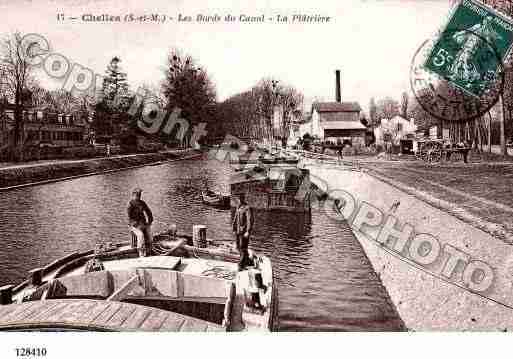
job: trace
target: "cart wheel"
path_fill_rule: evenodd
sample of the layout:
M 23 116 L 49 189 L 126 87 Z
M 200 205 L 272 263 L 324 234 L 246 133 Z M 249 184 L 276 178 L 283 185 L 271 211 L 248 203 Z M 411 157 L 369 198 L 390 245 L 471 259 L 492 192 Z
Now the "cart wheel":
M 441 155 L 441 151 L 437 150 L 432 150 L 429 155 L 428 160 L 431 163 L 436 163 L 440 162 L 442 156 Z

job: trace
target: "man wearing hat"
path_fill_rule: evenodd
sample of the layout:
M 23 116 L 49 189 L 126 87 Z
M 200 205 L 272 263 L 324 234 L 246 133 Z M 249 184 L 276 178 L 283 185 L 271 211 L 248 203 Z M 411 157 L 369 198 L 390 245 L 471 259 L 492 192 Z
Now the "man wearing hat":
M 147 204 L 141 199 L 142 189 L 136 187 L 132 192 L 132 198 L 129 203 L 127 210 L 130 225 L 136 230 L 134 232 L 138 234 L 137 237 L 144 239 L 144 243 L 138 243 L 140 254 L 145 255 L 150 255 L 152 242 L 151 233 L 151 225 L 153 221 L 153 216 L 151 211 Z
M 248 205 L 245 199 L 245 194 L 241 193 L 238 197 L 239 197 L 238 206 L 235 213 L 232 225 L 236 238 L 236 245 L 239 252 L 240 253 L 239 270 L 245 269 L 250 263 L 249 254 L 248 250 L 249 242 L 250 232 L 252 228 L 252 216 L 251 209 Z

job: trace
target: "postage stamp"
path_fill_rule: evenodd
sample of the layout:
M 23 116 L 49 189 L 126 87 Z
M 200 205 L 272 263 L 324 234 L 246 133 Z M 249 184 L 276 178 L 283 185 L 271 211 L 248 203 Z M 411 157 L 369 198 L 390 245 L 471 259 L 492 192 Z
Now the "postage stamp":
M 446 25 L 432 49 L 424 64 L 425 68 L 447 80 L 451 84 L 475 96 L 479 96 L 488 88 L 489 84 L 497 80 L 498 71 L 501 65 L 506 59 L 512 47 L 513 41 L 513 22 L 509 19 L 485 5 L 473 0 L 462 0 L 454 9 Z
M 480 117 L 495 105 L 503 91 L 505 77 L 504 64 L 507 60 L 513 46 L 513 21 L 500 13 L 474 0 L 462 0 L 453 9 L 446 24 L 437 36 L 424 42 L 414 55 L 410 70 L 410 79 L 412 91 L 422 108 L 434 117 L 445 121 L 464 122 Z

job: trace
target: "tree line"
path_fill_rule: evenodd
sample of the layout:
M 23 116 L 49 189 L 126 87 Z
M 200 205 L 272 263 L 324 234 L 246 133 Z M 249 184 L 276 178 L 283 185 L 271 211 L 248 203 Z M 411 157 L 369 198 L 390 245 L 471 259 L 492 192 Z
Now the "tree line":
M 417 126 L 421 128 L 427 128 L 438 125 L 449 129 L 453 140 L 465 138 L 478 150 L 483 151 L 483 147 L 487 146 L 488 151 L 491 151 L 491 144 L 500 144 L 502 156 L 507 154 L 506 141 L 513 137 L 513 61 L 510 56 L 504 65 L 504 88 L 497 104 L 485 114 L 479 118 L 463 123 L 456 123 L 449 121 L 440 121 L 426 112 L 414 97 L 409 96 L 407 92 L 401 93 L 400 102 L 391 97 L 387 97 L 379 99 L 371 98 L 369 105 L 369 121 L 372 127 L 378 127 L 382 118 L 390 119 L 398 114 L 406 119 L 414 118 Z M 498 0 L 483 0 L 484 3 L 513 17 L 513 2 Z M 450 0 L 453 5 L 458 1 Z
M 288 136 L 292 120 L 301 118 L 304 96 L 297 88 L 272 77 L 264 77 L 248 90 L 232 96 L 219 104 L 219 114 L 222 119 L 223 132 L 242 138 L 252 138 L 281 140 L 284 145 Z
M 0 117 L 9 103 L 15 109 L 10 145 L 14 150 L 17 159 L 23 159 L 24 147 L 29 146 L 25 134 L 23 110 L 32 109 L 58 113 L 86 113 L 90 126 L 97 137 L 117 137 L 120 141 L 127 136 L 144 135 L 165 143 L 175 145 L 188 143 L 195 125 L 205 122 L 207 135 L 203 140 L 210 142 L 218 141 L 227 134 L 243 137 L 286 139 L 292 119 L 300 117 L 303 100 L 303 94 L 292 86 L 271 77 L 264 77 L 248 90 L 232 96 L 222 102 L 218 102 L 216 87 L 206 69 L 191 56 L 178 49 L 170 49 L 165 65 L 162 81 L 157 84 L 145 84 L 135 91 L 129 87 L 128 75 L 123 69 L 121 57 L 113 57 L 108 64 L 100 86 L 88 92 L 72 92 L 64 90 L 47 90 L 39 82 L 34 68 L 30 63 L 31 52 L 23 49 L 23 34 L 16 32 L 5 37 L 0 44 Z M 158 132 L 152 136 L 140 131 L 137 126 L 138 120 L 158 115 L 158 113 L 170 113 L 176 108 L 180 109 L 180 116 L 189 123 L 185 138 L 176 137 L 179 125 L 170 133 Z M 275 109 L 280 111 L 280 123 L 272 125 Z M 136 96 L 140 96 L 142 89 L 143 101 L 135 102 Z M 134 111 L 133 104 L 137 102 L 139 106 Z

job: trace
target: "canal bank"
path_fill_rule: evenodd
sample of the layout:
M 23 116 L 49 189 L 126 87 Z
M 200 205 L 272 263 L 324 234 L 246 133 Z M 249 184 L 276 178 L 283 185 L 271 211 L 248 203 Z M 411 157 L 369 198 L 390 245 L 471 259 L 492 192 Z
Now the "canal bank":
M 413 330 L 513 330 L 513 252 L 510 246 L 482 231 L 396 188 L 362 172 L 344 170 L 316 163 L 304 163 L 310 169 L 314 183 L 328 191 L 341 190 L 351 194 L 360 210 L 363 203 L 370 205 L 380 210 L 386 216 L 392 212 L 396 220 L 396 234 L 403 230 L 406 222 L 414 229 L 402 252 L 392 250 L 398 237 L 390 236 L 384 245 L 377 240 L 379 229 L 364 225 L 355 225 L 354 221 L 350 223 L 354 234 L 361 244 L 407 327 Z M 420 265 L 411 259 L 412 243 L 415 233 L 429 234 L 435 238 L 440 248 L 439 257 L 428 265 Z M 464 274 L 469 263 L 485 262 L 493 270 L 492 283 L 486 291 L 472 291 L 465 283 Z M 459 259 L 452 271 L 447 270 L 454 259 L 456 255 Z M 363 220 L 372 223 L 372 219 L 365 216 Z
M 127 241 L 128 237 L 126 209 L 132 187 L 140 187 L 144 190 L 143 197 L 154 213 L 154 233 L 170 228 L 169 224 L 176 224 L 178 231 L 191 234 L 193 224 L 202 224 L 208 227 L 207 236 L 223 242 L 234 242 L 231 211 L 214 208 L 203 204 L 200 192 L 206 186 L 221 191 L 226 188 L 233 172 L 228 164 L 204 157 L 199 159 L 170 161 L 156 166 L 150 166 L 28 187 L 1 193 L 0 210 L 0 230 L 4 250 L 0 251 L 0 284 L 17 283 L 26 279 L 29 270 L 43 266 L 70 253 L 89 250 L 102 243 Z M 321 211 L 315 209 L 310 213 L 302 214 L 278 211 L 255 211 L 255 224 L 250 243 L 251 250 L 271 258 L 279 290 L 279 331 L 393 331 L 404 330 L 404 325 L 390 301 L 389 297 L 360 245 L 348 226 L 333 222 L 324 216 Z
M 201 156 L 201 152 L 190 150 L 177 150 L 173 151 L 166 151 L 155 153 L 132 154 L 82 160 L 70 161 L 54 161 L 46 163 L 37 164 L 9 166 L 0 169 L 0 191 L 12 189 L 27 186 L 41 184 L 99 174 L 129 169 L 171 161 L 192 158 Z

